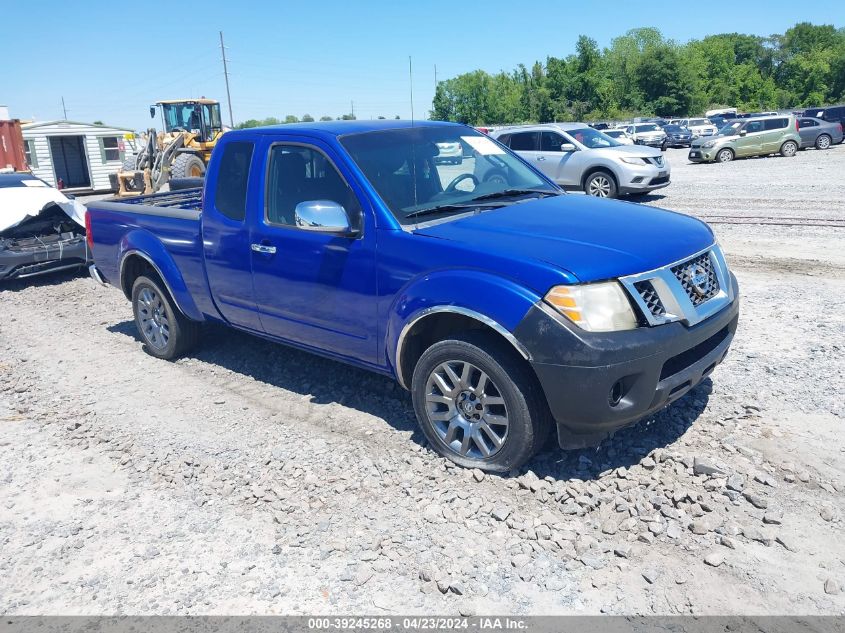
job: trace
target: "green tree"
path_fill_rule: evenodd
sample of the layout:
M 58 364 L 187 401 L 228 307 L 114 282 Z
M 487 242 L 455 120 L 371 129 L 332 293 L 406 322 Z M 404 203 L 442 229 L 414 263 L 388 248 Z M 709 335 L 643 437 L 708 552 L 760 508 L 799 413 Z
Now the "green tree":
M 330 121 L 334 120 L 331 116 L 327 116 L 325 115 L 320 117 L 320 121 Z
M 309 114 L 304 114 L 301 119 L 302 122 L 313 122 L 314 118 Z

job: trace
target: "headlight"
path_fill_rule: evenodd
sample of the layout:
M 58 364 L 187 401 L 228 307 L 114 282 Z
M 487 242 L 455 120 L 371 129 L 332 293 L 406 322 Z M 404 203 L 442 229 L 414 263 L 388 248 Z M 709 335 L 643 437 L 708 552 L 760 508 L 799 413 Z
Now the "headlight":
M 645 159 L 634 157 L 621 157 L 620 160 L 625 163 L 632 164 L 641 165 L 645 163 Z
M 715 146 L 716 145 L 716 141 L 706 141 L 700 146 L 703 148 L 711 148 Z
M 595 332 L 604 332 L 635 329 L 638 325 L 636 317 L 624 290 L 617 281 L 580 285 L 567 285 L 553 287 L 543 299 L 573 323 L 586 331 Z

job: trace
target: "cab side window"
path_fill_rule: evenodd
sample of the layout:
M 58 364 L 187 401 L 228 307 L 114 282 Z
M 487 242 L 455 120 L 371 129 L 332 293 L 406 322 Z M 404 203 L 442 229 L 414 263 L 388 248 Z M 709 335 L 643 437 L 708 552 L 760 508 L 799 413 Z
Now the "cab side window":
M 320 200 L 332 201 L 344 207 L 349 217 L 350 225 L 353 229 L 360 230 L 361 224 L 361 207 L 356 195 L 340 174 L 328 157 L 317 149 L 304 146 L 279 144 L 271 147 L 270 152 L 266 196 L 266 220 L 270 224 L 295 227 L 295 208 L 301 202 Z
M 799 128 L 804 128 L 817 126 L 818 124 L 814 121 L 811 119 L 800 119 L 798 120 L 799 126 Z
M 789 119 L 783 118 L 778 118 L 776 119 L 767 119 L 763 122 L 764 124 L 764 129 L 768 131 L 773 130 L 783 129 L 787 127 Z
M 254 146 L 252 142 L 239 142 L 229 142 L 224 146 L 223 155 L 218 168 L 218 178 L 215 193 L 214 205 L 219 212 L 231 220 L 243 221 L 245 217 L 248 178 Z

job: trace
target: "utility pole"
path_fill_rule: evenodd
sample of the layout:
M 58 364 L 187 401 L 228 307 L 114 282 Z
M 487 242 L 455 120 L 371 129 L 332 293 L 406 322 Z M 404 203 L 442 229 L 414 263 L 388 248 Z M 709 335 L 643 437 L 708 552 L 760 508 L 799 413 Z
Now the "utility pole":
M 64 99 L 63 96 L 61 97 L 63 112 L 65 122 L 66 120 L 67 122 L 67 112 Z
M 434 68 L 434 81 L 435 93 L 436 95 L 436 91 L 438 83 L 437 76 L 437 67 L 435 63 Z
M 354 110 L 354 100 L 351 100 L 351 116 L 353 120 L 355 119 Z
M 228 106 L 230 118 L 230 127 L 234 128 L 232 108 L 228 74 L 226 57 L 222 31 L 219 32 L 220 40 L 220 44 L 223 64 Z

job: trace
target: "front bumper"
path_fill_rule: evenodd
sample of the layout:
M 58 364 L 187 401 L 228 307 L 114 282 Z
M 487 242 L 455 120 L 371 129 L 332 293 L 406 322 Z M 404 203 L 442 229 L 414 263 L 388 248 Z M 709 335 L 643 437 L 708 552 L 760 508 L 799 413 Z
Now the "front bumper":
M 738 285 L 731 274 L 735 300 L 713 316 L 690 328 L 679 322 L 622 332 L 602 333 L 586 333 L 561 319 L 556 319 L 540 306 L 533 307 L 513 333 L 532 354 L 531 364 L 538 378 L 553 416 L 557 422 L 559 444 L 564 448 L 575 448 L 595 444 L 608 435 L 657 411 L 681 397 L 707 377 L 726 355 L 736 330 L 739 314 Z
M 639 138 L 635 140 L 635 144 L 653 147 L 661 147 L 666 139 L 666 137 L 656 137 L 652 138 L 646 138 L 648 139 Z
M 688 160 L 695 163 L 710 162 L 715 160 L 719 147 L 703 148 L 700 146 L 691 146 L 688 155 Z
M 89 257 L 84 235 L 72 238 L 31 247 L 0 249 L 0 280 L 20 279 L 83 266 L 89 261 Z

